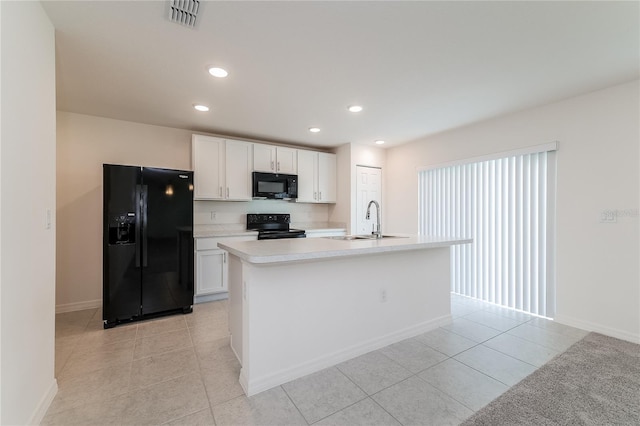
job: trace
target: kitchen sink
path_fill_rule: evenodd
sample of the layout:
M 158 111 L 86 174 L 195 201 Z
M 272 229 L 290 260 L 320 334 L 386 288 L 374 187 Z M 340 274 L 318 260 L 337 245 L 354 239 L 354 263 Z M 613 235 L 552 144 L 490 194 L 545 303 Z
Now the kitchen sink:
M 368 236 L 350 235 L 346 235 L 342 236 L 337 236 L 325 237 L 329 239 L 342 240 L 365 240 L 372 239 L 372 238 Z
M 338 240 L 345 240 L 349 241 L 356 240 L 376 240 L 376 237 L 372 235 L 346 235 L 344 236 L 338 236 L 326 237 L 326 238 Z M 408 237 L 404 236 L 384 235 L 383 234 L 382 239 L 389 238 L 406 238 Z

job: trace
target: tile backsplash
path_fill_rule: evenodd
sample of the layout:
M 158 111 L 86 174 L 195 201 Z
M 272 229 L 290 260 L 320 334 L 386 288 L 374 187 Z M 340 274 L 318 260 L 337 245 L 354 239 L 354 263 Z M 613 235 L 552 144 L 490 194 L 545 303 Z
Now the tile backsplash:
M 194 225 L 230 224 L 242 224 L 246 223 L 246 213 L 287 213 L 291 214 L 291 222 L 328 222 L 329 216 L 329 205 L 325 204 L 297 203 L 278 200 L 253 200 L 255 201 L 243 202 L 215 201 L 194 201 Z

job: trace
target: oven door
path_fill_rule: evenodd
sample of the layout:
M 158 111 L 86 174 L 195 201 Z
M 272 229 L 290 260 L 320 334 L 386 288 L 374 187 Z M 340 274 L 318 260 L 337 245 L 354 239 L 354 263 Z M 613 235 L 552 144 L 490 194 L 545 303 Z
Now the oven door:
M 279 231 L 260 231 L 257 238 L 259 240 L 283 239 L 298 238 L 306 238 L 306 233 L 302 230 L 281 230 Z

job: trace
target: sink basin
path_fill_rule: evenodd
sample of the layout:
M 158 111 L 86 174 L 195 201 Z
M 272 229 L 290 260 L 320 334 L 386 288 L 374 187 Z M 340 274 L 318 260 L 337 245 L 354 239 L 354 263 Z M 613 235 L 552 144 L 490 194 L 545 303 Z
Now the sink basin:
M 356 240 L 376 240 L 375 236 L 371 235 L 346 235 L 344 236 L 340 236 L 326 237 L 326 238 L 338 240 L 349 240 L 347 241 Z M 382 239 L 389 238 L 406 238 L 408 237 L 404 236 L 384 235 L 383 234 Z
M 372 238 L 368 236 L 356 235 L 346 235 L 342 236 L 337 236 L 325 237 L 329 239 L 342 240 L 367 240 L 372 239 Z

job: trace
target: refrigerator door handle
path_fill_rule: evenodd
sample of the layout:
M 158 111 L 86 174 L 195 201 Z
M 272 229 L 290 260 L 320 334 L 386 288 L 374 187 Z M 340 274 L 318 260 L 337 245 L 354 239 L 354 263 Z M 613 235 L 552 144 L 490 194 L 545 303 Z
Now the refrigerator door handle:
M 136 185 L 135 194 L 135 213 L 136 217 L 135 226 L 135 264 L 136 268 L 140 268 L 141 248 L 141 214 L 140 216 L 141 208 L 141 190 L 140 185 Z
M 142 185 L 141 197 L 142 219 L 142 266 L 147 268 L 147 258 L 148 260 L 147 251 L 148 244 L 147 237 L 147 230 L 148 194 L 148 185 Z

